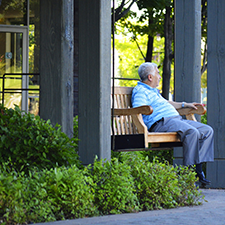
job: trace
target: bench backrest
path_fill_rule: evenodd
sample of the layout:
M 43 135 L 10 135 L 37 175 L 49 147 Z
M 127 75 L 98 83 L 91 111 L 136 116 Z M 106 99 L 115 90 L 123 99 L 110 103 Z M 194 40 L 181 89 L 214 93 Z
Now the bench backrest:
M 114 122 L 113 120 L 114 130 L 114 134 L 116 135 L 133 134 L 137 134 L 138 132 L 136 127 L 133 122 L 132 116 L 114 116 Z M 114 87 L 114 108 L 117 109 L 123 109 L 130 108 L 132 107 L 131 102 L 131 98 L 133 87 Z

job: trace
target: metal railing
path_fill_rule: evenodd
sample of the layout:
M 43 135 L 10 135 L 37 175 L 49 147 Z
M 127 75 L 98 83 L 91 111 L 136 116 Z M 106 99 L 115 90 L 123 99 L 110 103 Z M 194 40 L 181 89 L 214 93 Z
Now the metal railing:
M 133 80 L 140 81 L 140 79 L 134 78 L 127 78 L 119 77 L 115 77 L 110 79 L 124 80 Z
M 0 78 L 1 80 L 2 78 L 2 91 L 0 91 L 0 92 L 2 95 L 2 104 L 4 107 L 5 94 L 8 93 L 14 94 L 15 93 L 21 93 L 21 95 L 23 91 L 40 91 L 40 88 L 33 89 L 32 87 L 32 89 L 28 88 L 6 88 L 5 85 L 5 80 L 8 79 L 20 79 L 20 80 L 23 78 L 18 78 L 15 76 L 26 76 L 35 75 L 39 76 L 41 74 L 37 73 L 6 73 L 1 77 Z M 5 77 L 8 76 L 11 75 L 10 77 Z M 32 92 L 31 94 L 33 94 Z

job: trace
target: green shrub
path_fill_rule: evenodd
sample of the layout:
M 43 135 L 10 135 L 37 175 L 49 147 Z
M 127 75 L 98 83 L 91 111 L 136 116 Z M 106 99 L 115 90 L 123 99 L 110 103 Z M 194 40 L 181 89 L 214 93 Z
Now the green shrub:
M 57 165 L 61 166 L 62 165 L 80 164 L 77 152 L 77 146 L 78 140 L 74 138 L 70 139 L 66 134 L 61 131 L 61 126 L 57 124 L 54 128 L 49 121 L 45 121 L 38 116 L 35 116 L 29 113 L 21 112 L 19 108 L 16 105 L 15 110 L 5 108 L 0 105 L 0 139 L 1 137 L 0 146 L 0 163 L 8 161 L 10 158 L 11 166 L 18 171 L 22 169 L 27 172 L 30 169 L 34 167 L 43 168 L 51 168 Z
M 48 198 L 51 199 L 52 204 L 54 207 L 54 213 L 57 220 L 80 218 L 87 216 L 98 215 L 95 205 L 93 204 L 94 200 L 94 192 L 92 188 L 90 188 L 94 186 L 93 182 L 91 178 L 85 175 L 83 170 L 79 170 L 76 166 L 72 166 L 66 169 L 65 167 L 52 169 L 49 171 L 45 170 L 43 176 L 46 180 L 47 185 L 46 189 L 48 194 Z
M 21 209 L 21 198 L 20 198 L 22 190 L 23 190 L 22 185 L 21 177 L 16 176 L 18 175 L 14 171 L 11 173 L 7 173 L 6 170 L 1 169 L 0 172 L 0 221 L 1 225 L 2 223 L 7 221 L 9 222 L 5 224 L 14 224 L 11 222 L 15 222 L 14 218 L 18 218 L 18 215 Z
M 195 173 L 186 167 L 174 167 L 166 163 L 159 162 L 156 158 L 150 163 L 148 158 L 140 157 L 140 153 L 128 152 L 124 152 L 120 157 L 121 161 L 131 166 L 131 173 L 134 178 L 137 194 L 140 204 L 142 210 L 148 210 L 177 207 L 178 206 L 198 204 L 199 197 L 200 195 L 195 185 L 196 178 L 195 177 Z
M 18 174 L 14 171 L 6 173 L 1 169 L 0 182 L 0 209 L 0 223 L 7 224 L 23 224 L 33 222 L 41 222 L 54 221 L 56 220 L 52 210 L 51 202 L 45 200 L 48 198 L 44 183 L 39 180 L 33 178 L 25 177 L 23 173 Z
M 73 119 L 73 136 L 77 141 L 78 139 L 78 116 L 75 116 Z
M 153 150 L 149 150 L 147 151 L 140 151 L 132 152 L 132 155 L 135 155 L 143 159 L 144 158 L 148 157 L 149 161 L 151 162 L 156 158 L 161 162 L 169 161 L 169 164 L 173 164 L 173 158 L 174 160 L 173 154 L 173 150 L 156 150 L 158 151 Z M 111 158 L 118 158 L 118 159 L 121 163 L 122 161 L 121 159 L 125 157 L 122 157 L 123 153 L 124 152 L 116 152 L 112 150 L 111 153 Z
M 201 199 L 201 194 L 198 189 L 195 185 L 196 180 L 197 182 L 196 174 L 195 170 L 193 168 L 189 168 L 184 166 L 179 166 L 181 167 L 176 167 L 178 176 L 178 184 L 180 189 L 180 193 L 178 201 L 180 206 L 184 206 L 197 205 L 201 204 L 200 197 Z
M 128 212 L 134 212 L 142 210 L 148 210 L 200 204 L 200 193 L 194 183 L 196 180 L 194 172 L 186 167 L 175 167 L 155 161 L 149 163 L 148 159 L 142 159 L 139 153 L 125 153 L 121 155 L 121 162 L 114 158 L 111 162 L 95 161 L 93 166 L 90 165 L 82 170 L 75 166 L 46 169 L 42 171 L 33 169 L 28 175 L 23 172 L 8 170 L 9 163 L 3 163 L 0 169 L 0 223 L 5 224 L 22 224 L 44 222 L 85 217 L 90 216 L 104 215 Z
M 93 168 L 89 168 L 91 177 L 96 185 L 95 188 L 95 204 L 100 212 L 105 215 L 106 214 L 117 214 L 127 212 L 135 212 L 139 210 L 139 205 L 137 197 L 135 193 L 135 188 L 133 178 L 130 173 L 130 167 L 128 164 L 120 163 L 114 158 L 111 162 L 107 161 L 108 162 L 99 161 L 96 159 L 94 163 Z
M 201 123 L 206 124 L 207 124 L 207 112 L 202 116 L 201 117 Z
M 156 150 L 152 150 L 148 151 L 143 151 L 142 153 L 145 159 L 147 156 L 151 162 L 156 158 L 161 162 L 163 162 L 168 161 L 172 166 L 173 162 L 173 158 L 174 160 L 173 154 L 173 150 L 160 150 L 154 151 Z
M 78 169 L 75 165 L 68 168 L 62 167 L 48 170 L 38 171 L 33 170 L 28 176 L 23 173 L 18 174 L 14 171 L 8 172 L 2 169 L 0 175 L 0 223 L 11 224 L 17 224 L 34 223 L 52 221 L 70 219 L 81 218 L 81 217 L 98 215 L 98 212 L 93 203 L 94 199 L 93 182 L 91 178 L 84 175 L 84 171 Z

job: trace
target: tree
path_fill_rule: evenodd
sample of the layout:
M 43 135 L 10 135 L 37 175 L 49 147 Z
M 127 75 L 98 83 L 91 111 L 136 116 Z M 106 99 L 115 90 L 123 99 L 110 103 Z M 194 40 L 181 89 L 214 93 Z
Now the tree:
M 141 63 L 145 62 L 145 60 L 142 54 L 141 53 L 142 51 L 146 51 L 147 47 L 146 43 L 147 35 L 141 36 L 140 35 L 136 37 L 138 41 L 138 44 L 139 48 L 137 48 L 137 45 L 135 41 L 130 41 L 134 38 L 130 38 L 124 35 L 122 38 L 120 34 L 120 38 L 116 38 L 115 42 L 116 44 L 116 54 L 118 54 L 119 61 L 118 68 L 116 68 L 117 74 L 116 78 L 117 77 L 122 77 L 134 79 L 139 79 L 138 72 L 138 68 Z M 164 38 L 162 38 L 158 36 L 157 35 L 154 39 L 154 46 L 155 50 L 152 61 L 158 64 L 162 64 L 160 63 L 163 62 L 164 55 L 163 51 L 164 45 Z M 115 80 L 122 86 L 135 86 L 137 82 L 136 80 Z M 161 74 L 162 71 L 162 67 L 159 69 Z M 158 88 L 161 88 L 161 84 L 160 87 Z
M 139 1 L 131 1 L 132 4 L 136 2 L 138 7 L 143 13 L 139 18 L 136 17 L 138 24 L 133 24 L 125 20 L 125 17 L 120 17 L 116 16 L 116 18 L 120 18 L 121 22 L 123 26 L 127 27 L 128 31 L 133 33 L 134 38 L 132 39 L 137 42 L 137 35 L 147 35 L 148 39 L 147 44 L 147 49 L 146 54 L 144 58 L 146 62 L 152 62 L 153 53 L 154 39 L 158 34 L 165 37 L 165 56 L 163 64 L 163 82 L 162 93 L 164 97 L 168 99 L 169 95 L 170 84 L 171 70 L 171 61 L 173 57 L 172 51 L 171 49 L 173 37 L 172 32 L 172 26 L 173 22 L 171 17 L 171 13 L 172 9 L 171 2 L 170 0 L 151 0 L 153 1 L 145 0 L 137 0 Z M 121 7 L 124 6 L 125 1 L 122 1 L 116 12 L 126 12 L 126 17 L 130 16 L 131 17 L 137 16 L 131 12 L 129 13 L 125 10 L 122 11 Z M 130 8 L 130 4 L 126 9 Z M 122 13 L 115 14 L 122 15 Z
M 163 76 L 162 93 L 163 97 L 167 99 L 169 98 L 170 82 L 171 74 L 171 64 L 174 57 L 173 49 L 173 43 L 174 39 L 173 35 L 174 17 L 173 15 L 174 11 L 173 0 L 154 0 L 150 1 L 144 0 L 139 0 L 137 3 L 140 9 L 148 9 L 143 12 L 147 14 L 142 17 L 149 20 L 149 25 L 148 48 L 146 56 L 146 61 L 151 61 L 152 57 L 151 53 L 153 50 L 153 37 L 151 37 L 156 35 L 155 31 L 161 35 L 165 37 L 164 52 L 163 71 L 162 78 Z M 207 68 L 207 0 L 202 0 L 202 40 L 204 43 L 202 66 L 201 71 L 202 76 Z M 202 77 L 202 80 L 206 76 Z M 164 24 L 163 21 L 163 16 L 164 18 Z M 147 15 L 148 17 L 144 17 Z
M 201 71 L 202 76 L 203 74 L 207 69 L 207 0 L 202 0 L 202 10 L 201 17 L 202 25 L 201 23 L 202 31 L 202 37 L 204 41 L 203 60 Z
M 115 9 L 115 22 L 116 22 L 121 19 L 121 18 L 126 16 L 129 12 L 132 5 L 136 2 L 138 1 L 136 0 L 122 0 L 120 3 L 119 7 Z M 113 11 L 112 14 L 112 23 L 114 20 L 113 15 Z M 129 7 L 126 7 L 127 6 Z
M 173 21 L 171 17 L 171 13 L 172 7 L 170 6 L 166 6 L 166 10 L 164 24 L 164 35 L 165 39 L 164 52 L 165 54 L 163 64 L 163 75 L 162 96 L 167 99 L 169 99 L 170 82 L 171 74 L 171 64 L 172 60 L 174 57 L 174 55 L 171 48 L 172 48 L 173 34 Z

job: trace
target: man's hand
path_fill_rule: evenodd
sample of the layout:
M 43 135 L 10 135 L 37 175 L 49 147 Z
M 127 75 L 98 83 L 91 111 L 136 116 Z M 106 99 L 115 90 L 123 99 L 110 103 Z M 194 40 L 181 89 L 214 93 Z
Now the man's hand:
M 184 106 L 185 109 L 186 107 L 189 108 L 197 109 L 197 107 L 195 106 L 199 105 L 203 105 L 199 103 L 185 103 Z
M 197 107 L 195 106 L 202 105 L 201 103 L 194 103 L 196 102 L 192 103 L 186 103 L 185 101 L 184 106 L 184 108 L 190 108 L 197 109 Z M 167 101 L 175 107 L 175 109 L 179 109 L 182 108 L 182 103 L 181 102 Z

